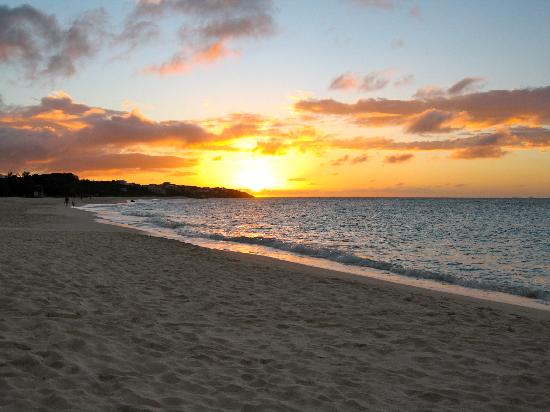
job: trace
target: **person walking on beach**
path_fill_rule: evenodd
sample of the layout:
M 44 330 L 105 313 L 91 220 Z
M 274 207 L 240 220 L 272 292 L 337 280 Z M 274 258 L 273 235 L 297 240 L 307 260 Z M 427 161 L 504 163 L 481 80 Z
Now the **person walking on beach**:
M 67 197 L 65 197 L 65 207 L 68 207 L 69 202 L 69 198 Z

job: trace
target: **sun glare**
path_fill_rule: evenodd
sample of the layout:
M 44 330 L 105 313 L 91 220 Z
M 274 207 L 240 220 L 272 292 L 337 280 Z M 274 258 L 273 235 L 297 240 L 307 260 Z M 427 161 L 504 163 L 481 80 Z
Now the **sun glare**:
M 263 159 L 245 160 L 242 168 L 237 175 L 236 181 L 239 186 L 256 192 L 266 189 L 272 189 L 278 187 L 279 183 L 271 166 L 268 162 Z

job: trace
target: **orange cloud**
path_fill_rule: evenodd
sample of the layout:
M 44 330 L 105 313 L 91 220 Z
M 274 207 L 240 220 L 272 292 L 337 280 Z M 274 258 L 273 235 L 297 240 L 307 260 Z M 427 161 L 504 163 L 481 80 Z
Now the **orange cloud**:
M 318 100 L 302 100 L 297 102 L 294 107 L 296 111 L 310 114 L 339 116 L 344 117 L 363 125 L 372 126 L 383 126 L 409 123 L 414 116 L 418 116 L 428 111 L 436 110 L 440 112 L 450 113 L 454 116 L 461 114 L 467 121 L 462 126 L 467 127 L 471 124 L 475 128 L 498 126 L 505 124 L 550 124 L 550 86 L 538 88 L 507 90 L 497 90 L 441 97 L 429 97 L 420 99 L 402 100 L 397 100 L 374 98 L 359 100 L 355 103 L 342 103 L 332 99 Z
M 349 164 L 353 165 L 363 163 L 367 161 L 368 161 L 368 156 L 365 154 L 363 154 L 358 156 L 352 157 L 348 155 L 344 155 L 344 156 L 339 158 L 332 162 L 331 163 L 332 166 L 341 166 L 345 164 Z
M 494 130 L 478 130 L 443 139 L 420 139 L 404 141 L 386 137 L 358 137 L 350 139 L 325 134 L 298 118 L 280 119 L 244 113 L 237 113 L 225 117 L 193 121 L 172 120 L 156 121 L 149 119 L 138 112 L 116 111 L 75 102 L 66 94 L 60 93 L 43 98 L 39 104 L 23 107 L 3 106 L 0 110 L 0 172 L 15 171 L 28 167 L 35 171 L 57 170 L 63 165 L 72 166 L 75 170 L 111 168 L 118 164 L 120 168 L 136 170 L 193 167 L 199 151 L 238 151 L 255 152 L 267 155 L 283 155 L 292 151 L 313 153 L 321 156 L 331 149 L 343 149 L 361 151 L 357 156 L 347 155 L 337 161 L 341 164 L 359 164 L 367 161 L 370 149 L 405 152 L 436 151 L 448 152 L 452 159 L 498 158 L 510 150 L 544 148 L 550 147 L 550 126 L 529 126 L 522 124 L 500 126 Z M 387 111 L 375 115 L 381 123 L 389 121 L 380 119 L 399 117 L 387 112 L 407 112 L 405 130 L 412 133 L 451 133 L 466 116 L 481 117 L 485 109 L 474 112 L 477 106 L 458 105 L 460 109 L 468 108 L 467 113 L 441 109 L 426 109 L 417 101 L 395 101 L 368 99 L 366 105 L 375 105 L 377 110 Z M 524 107 L 520 109 L 538 119 L 548 119 L 548 107 L 540 103 L 547 88 L 522 91 Z M 320 103 L 322 110 L 333 107 L 345 117 L 365 107 L 360 105 L 348 105 L 332 101 L 327 105 Z M 487 96 L 476 94 L 476 99 L 487 101 Z M 521 116 L 513 110 L 508 109 L 510 115 Z M 459 97 L 472 99 L 471 94 Z
M 132 18 L 128 20 L 124 32 L 139 38 L 156 26 L 156 22 L 168 15 L 182 16 L 183 21 L 178 34 L 181 43 L 178 51 L 165 61 L 159 64 L 150 65 L 142 72 L 147 73 L 157 73 L 161 75 L 188 73 L 194 66 L 201 64 L 211 64 L 221 59 L 238 53 L 228 48 L 227 44 L 235 40 L 265 37 L 274 34 L 275 26 L 272 16 L 272 5 L 270 0 L 242 0 L 211 2 L 197 2 L 160 0 L 155 2 L 139 1 L 133 13 Z
M 384 162 L 389 163 L 400 163 L 405 162 L 412 159 L 415 156 L 412 154 L 402 154 L 400 155 L 394 155 L 386 156 L 384 160 Z

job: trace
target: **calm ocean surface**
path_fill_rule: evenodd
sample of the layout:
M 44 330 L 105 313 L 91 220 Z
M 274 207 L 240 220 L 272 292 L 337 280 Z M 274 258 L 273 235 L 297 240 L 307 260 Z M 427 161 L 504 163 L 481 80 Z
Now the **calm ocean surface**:
M 204 199 L 139 200 L 134 203 L 89 205 L 82 208 L 97 213 L 100 219 L 107 222 L 132 226 L 161 236 L 174 237 L 199 245 L 221 248 L 231 245 L 241 245 L 240 250 L 282 258 L 289 254 L 317 258 L 353 266 L 380 269 L 401 275 L 441 281 L 473 288 L 497 291 L 536 298 L 550 303 L 550 199 L 456 199 L 274 198 L 253 199 Z

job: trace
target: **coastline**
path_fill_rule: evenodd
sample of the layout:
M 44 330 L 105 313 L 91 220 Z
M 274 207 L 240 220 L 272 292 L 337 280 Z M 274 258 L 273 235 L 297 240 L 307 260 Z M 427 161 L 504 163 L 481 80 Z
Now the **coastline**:
M 493 290 L 471 288 L 438 280 L 401 275 L 384 270 L 343 264 L 320 258 L 307 257 L 264 247 L 259 250 L 245 251 L 251 246 L 240 244 L 232 244 L 232 242 L 197 242 L 177 236 L 169 236 L 165 234 L 143 228 L 135 228 L 130 225 L 122 224 L 101 219 L 95 219 L 98 223 L 112 225 L 137 231 L 146 235 L 171 239 L 201 247 L 226 253 L 236 253 L 238 258 L 247 259 L 254 257 L 262 264 L 283 265 L 290 270 L 303 270 L 310 271 L 313 275 L 335 277 L 354 282 L 362 282 L 379 281 L 383 284 L 400 285 L 406 288 L 410 287 L 438 294 L 447 295 L 460 299 L 488 301 L 498 305 L 524 307 L 542 311 L 550 312 L 550 304 L 544 302 L 537 299 Z M 79 206 L 82 207 L 96 203 L 114 203 L 127 202 L 130 198 L 98 198 L 92 203 L 88 203 Z M 83 210 L 92 213 L 95 217 L 95 211 Z M 140 198 L 133 200 L 148 199 L 152 198 Z M 293 264 L 298 266 L 293 268 Z
M 162 409 L 231 409 L 316 410 L 409 409 L 468 410 L 500 409 L 533 410 L 550 408 L 550 400 L 545 390 L 550 384 L 550 356 L 546 343 L 550 337 L 550 312 L 410 286 L 253 255 L 207 249 L 111 225 L 96 223 L 91 213 L 63 207 L 61 199 L 2 199 L 0 219 L 0 264 L 3 287 L 0 326 L 2 353 L 0 361 L 0 407 L 10 410 L 38 408 L 91 410 L 125 408 Z

